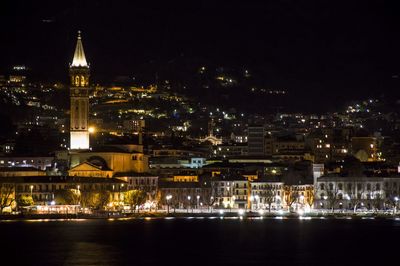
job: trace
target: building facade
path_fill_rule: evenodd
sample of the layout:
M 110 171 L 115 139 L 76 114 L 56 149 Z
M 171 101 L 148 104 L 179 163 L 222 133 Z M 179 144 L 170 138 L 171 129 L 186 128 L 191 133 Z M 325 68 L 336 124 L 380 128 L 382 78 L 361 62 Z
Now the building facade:
M 80 32 L 78 32 L 78 37 L 75 51 L 72 63 L 70 65 L 69 74 L 71 79 L 70 100 L 70 149 L 74 150 L 78 150 L 82 149 L 85 150 L 90 148 L 89 143 L 88 115 L 89 113 L 89 83 L 90 71 L 89 66 L 86 60 L 81 38 Z

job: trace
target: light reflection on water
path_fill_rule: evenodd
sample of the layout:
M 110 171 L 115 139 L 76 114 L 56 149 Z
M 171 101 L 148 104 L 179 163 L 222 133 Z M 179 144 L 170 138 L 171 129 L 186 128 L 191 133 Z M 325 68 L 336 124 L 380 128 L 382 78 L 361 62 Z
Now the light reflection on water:
M 76 242 L 68 253 L 64 262 L 64 265 L 115 265 L 118 260 L 118 252 L 113 246 L 90 242 Z
M 394 254 L 398 247 L 394 245 L 372 245 L 371 242 L 376 243 L 395 241 L 400 238 L 400 224 L 398 220 L 329 219 L 311 219 L 306 216 L 300 218 L 290 219 L 286 217 L 245 217 L 241 218 L 215 216 L 208 219 L 199 218 L 185 219 L 171 217 L 161 218 L 152 217 L 131 219 L 97 220 L 93 219 L 69 220 L 56 220 L 20 221 L 0 223 L 1 240 L 8 245 L 0 251 L 0 256 L 5 254 L 14 259 L 15 265 L 169 265 L 305 265 L 369 265 L 374 259 L 368 256 L 345 257 L 349 254 L 380 254 L 384 252 Z M 337 252 L 327 260 L 327 256 L 336 248 L 339 242 L 343 250 L 352 250 L 352 252 Z M 381 263 L 375 265 L 385 265 L 383 256 L 377 256 Z

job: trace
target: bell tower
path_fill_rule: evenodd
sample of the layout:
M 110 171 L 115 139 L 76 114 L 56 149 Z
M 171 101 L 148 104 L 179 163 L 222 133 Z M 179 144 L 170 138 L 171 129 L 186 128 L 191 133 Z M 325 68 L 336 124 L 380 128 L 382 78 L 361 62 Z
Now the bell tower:
M 89 149 L 89 136 L 88 125 L 89 103 L 89 83 L 90 71 L 89 66 L 86 60 L 82 43 L 81 33 L 79 30 L 73 60 L 69 68 L 69 73 L 71 81 L 70 96 L 70 149 L 75 150 L 82 150 Z

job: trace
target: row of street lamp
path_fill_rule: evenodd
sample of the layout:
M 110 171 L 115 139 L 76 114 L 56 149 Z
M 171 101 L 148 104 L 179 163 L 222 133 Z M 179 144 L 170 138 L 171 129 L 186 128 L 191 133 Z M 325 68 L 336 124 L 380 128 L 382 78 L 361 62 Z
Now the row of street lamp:
M 169 202 L 172 198 L 172 194 L 171 196 L 170 194 L 166 196 L 167 204 L 167 211 L 169 214 Z M 199 203 L 200 195 L 198 195 L 196 196 L 197 200 L 197 206 L 199 206 Z M 190 194 L 189 196 L 187 196 L 188 201 L 190 202 L 191 198 Z M 214 197 L 211 197 L 211 201 L 213 198 Z

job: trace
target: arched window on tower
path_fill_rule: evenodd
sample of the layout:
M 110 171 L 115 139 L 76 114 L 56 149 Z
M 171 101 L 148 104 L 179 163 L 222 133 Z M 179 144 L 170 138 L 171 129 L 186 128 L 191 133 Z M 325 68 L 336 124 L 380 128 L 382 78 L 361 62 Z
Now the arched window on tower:
M 85 77 L 83 76 L 81 76 L 81 79 L 80 86 L 84 87 L 85 85 Z
M 79 86 L 79 76 L 75 76 L 75 84 L 73 85 L 78 86 Z

